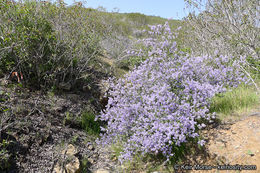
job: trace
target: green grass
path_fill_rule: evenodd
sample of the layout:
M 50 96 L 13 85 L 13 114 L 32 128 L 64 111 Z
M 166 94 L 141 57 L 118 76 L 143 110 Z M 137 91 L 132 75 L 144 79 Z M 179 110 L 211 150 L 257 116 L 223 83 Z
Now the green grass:
M 233 113 L 238 113 L 246 112 L 251 109 L 252 109 L 257 106 L 260 102 L 260 98 L 253 86 L 248 86 L 243 84 L 239 86 L 239 87 L 225 93 L 218 95 L 213 98 L 212 103 L 210 110 L 212 112 L 216 112 L 217 114 L 221 114 L 226 116 Z
M 86 133 L 91 135 L 98 136 L 100 133 L 101 132 L 100 127 L 100 122 L 96 121 L 95 120 L 95 115 L 91 112 L 87 111 L 83 113 L 81 119 L 81 125 L 83 129 L 84 129 Z

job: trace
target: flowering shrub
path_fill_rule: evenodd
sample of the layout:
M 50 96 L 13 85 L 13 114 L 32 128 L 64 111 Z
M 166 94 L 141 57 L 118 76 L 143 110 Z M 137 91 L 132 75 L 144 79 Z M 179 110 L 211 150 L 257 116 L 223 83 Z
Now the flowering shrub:
M 176 48 L 176 44 L 175 40 L 178 36 L 177 32 L 172 32 L 168 23 L 167 21 L 164 25 L 150 26 L 150 30 L 146 31 L 146 30 L 142 31 L 143 34 L 148 36 L 148 38 L 146 38 L 138 40 L 134 47 L 134 48 L 128 50 L 127 52 L 128 56 L 124 56 L 128 58 L 127 60 L 131 67 L 134 66 L 139 65 L 145 60 L 150 57 L 155 55 L 165 57 L 165 56 L 169 56 L 175 53 L 176 53 L 177 49 Z
M 129 159 L 138 152 L 144 153 L 161 153 L 168 158 L 174 155 L 173 146 L 179 146 L 183 143 L 187 142 L 189 138 L 198 138 L 197 130 L 205 126 L 200 120 L 206 120 L 210 121 L 214 117 L 214 113 L 209 113 L 210 100 L 215 94 L 225 91 L 226 87 L 236 86 L 242 81 L 246 80 L 244 76 L 239 70 L 239 61 L 234 61 L 232 57 L 221 56 L 215 57 L 206 56 L 190 58 L 189 56 L 179 56 L 176 50 L 176 45 L 172 42 L 171 37 L 164 37 L 163 29 L 169 34 L 171 30 L 167 30 L 167 24 L 163 26 L 152 27 L 151 35 L 160 34 L 165 40 L 159 41 L 153 38 L 144 40 L 147 46 L 146 50 L 141 51 L 140 55 L 148 57 L 141 65 L 118 80 L 113 79 L 109 79 L 111 89 L 109 93 L 110 97 L 108 101 L 107 109 L 98 116 L 98 118 L 108 123 L 106 129 L 101 129 L 105 132 L 99 141 L 106 145 L 119 140 L 124 143 L 124 150 L 120 158 L 121 161 Z M 198 140 L 199 145 L 204 145 L 204 140 Z

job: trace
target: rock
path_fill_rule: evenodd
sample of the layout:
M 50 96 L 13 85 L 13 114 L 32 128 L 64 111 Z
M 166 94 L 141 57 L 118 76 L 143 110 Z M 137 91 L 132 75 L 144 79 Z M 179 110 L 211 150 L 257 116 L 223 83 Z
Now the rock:
M 54 172 L 52 173 L 66 173 L 64 172 L 69 173 L 80 173 L 80 164 L 79 159 L 74 156 L 73 157 L 72 161 L 65 165 L 65 169 L 60 166 L 61 165 L 56 164 L 54 168 Z
M 65 173 L 66 172 L 63 168 L 58 165 L 55 165 L 53 173 Z
M 95 161 L 93 160 L 95 159 L 89 158 L 88 157 L 88 161 L 92 164 L 94 164 Z
M 104 169 L 99 169 L 94 173 L 110 173 L 110 172 Z
M 70 162 L 65 165 L 65 169 L 61 166 L 58 164 L 55 165 L 54 169 L 54 173 L 79 173 L 80 171 L 80 162 L 78 158 L 74 156 L 77 152 L 76 148 L 71 144 L 69 144 L 67 148 L 61 152 L 62 154 L 67 155 L 70 159 L 69 158 Z
M 216 145 L 222 149 L 223 149 L 224 146 L 225 148 L 225 143 L 224 143 L 220 141 L 216 141 Z
M 71 88 L 71 84 L 70 83 L 60 82 L 62 83 L 58 83 L 60 84 L 58 85 L 60 89 L 67 90 L 68 92 Z
M 79 173 L 80 171 L 80 163 L 78 158 L 74 156 L 71 162 L 69 163 L 65 166 L 66 168 L 67 173 Z
M 65 155 L 71 156 L 75 155 L 77 152 L 76 148 L 71 144 L 69 144 L 67 148 L 67 150 L 63 150 L 62 153 L 63 154 L 67 154 Z
M 88 147 L 89 150 L 93 150 L 94 149 L 93 145 L 90 144 Z

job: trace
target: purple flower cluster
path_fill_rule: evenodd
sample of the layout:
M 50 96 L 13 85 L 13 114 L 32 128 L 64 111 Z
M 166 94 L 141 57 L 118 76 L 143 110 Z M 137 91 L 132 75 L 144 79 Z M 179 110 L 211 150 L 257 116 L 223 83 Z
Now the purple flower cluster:
M 149 37 L 142 39 L 140 39 L 137 43 L 137 45 L 141 44 L 142 49 L 137 49 L 129 50 L 127 53 L 131 56 L 136 56 L 141 58 L 139 59 L 146 59 L 152 56 L 157 56 L 164 57 L 174 55 L 177 51 L 175 39 L 179 36 L 177 32 L 172 32 L 172 31 L 167 21 L 164 25 L 150 26 L 150 30 L 148 31 L 144 30 L 143 32 Z
M 174 154 L 173 145 L 178 146 L 182 143 L 187 142 L 187 138 L 198 138 L 197 130 L 205 126 L 200 120 L 210 120 L 214 118 L 214 114 L 209 113 L 210 99 L 217 93 L 224 92 L 226 87 L 236 86 L 241 82 L 247 80 L 238 68 L 240 62 L 236 61 L 231 57 L 222 56 L 214 57 L 207 56 L 197 57 L 181 56 L 176 53 L 176 45 L 171 42 L 172 38 L 164 37 L 164 42 L 153 41 L 153 39 L 146 39 L 145 41 L 150 50 L 141 52 L 148 58 L 139 66 L 119 80 L 113 79 L 109 79 L 110 86 L 109 99 L 107 109 L 98 116 L 99 120 L 107 121 L 107 127 L 102 129 L 105 133 L 101 136 L 100 143 L 109 144 L 119 141 L 123 142 L 124 146 L 124 150 L 119 160 L 123 161 L 131 158 L 135 153 L 152 153 L 156 154 L 160 152 L 168 158 Z M 159 32 L 162 26 L 156 26 L 152 28 L 151 34 L 159 34 L 163 37 L 165 33 Z M 199 141 L 200 146 L 204 144 L 204 141 Z M 170 33 L 165 24 L 167 33 Z

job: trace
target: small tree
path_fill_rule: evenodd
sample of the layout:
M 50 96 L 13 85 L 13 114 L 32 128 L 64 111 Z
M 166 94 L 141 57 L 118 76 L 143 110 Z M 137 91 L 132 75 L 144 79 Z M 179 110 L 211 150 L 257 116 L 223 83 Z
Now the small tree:
M 185 19 L 187 26 L 188 24 L 187 31 L 188 33 L 185 39 L 185 46 L 190 47 L 194 54 L 213 54 L 217 51 L 220 55 L 232 55 L 236 57 L 242 55 L 247 57 L 247 66 L 259 77 L 260 63 L 259 57 L 260 49 L 260 24 L 259 22 L 260 16 L 259 12 L 260 8 L 260 1 L 256 0 L 205 0 L 207 1 L 199 0 L 185 0 L 189 6 L 190 11 L 189 15 Z M 196 8 L 200 11 L 200 15 L 195 15 Z

